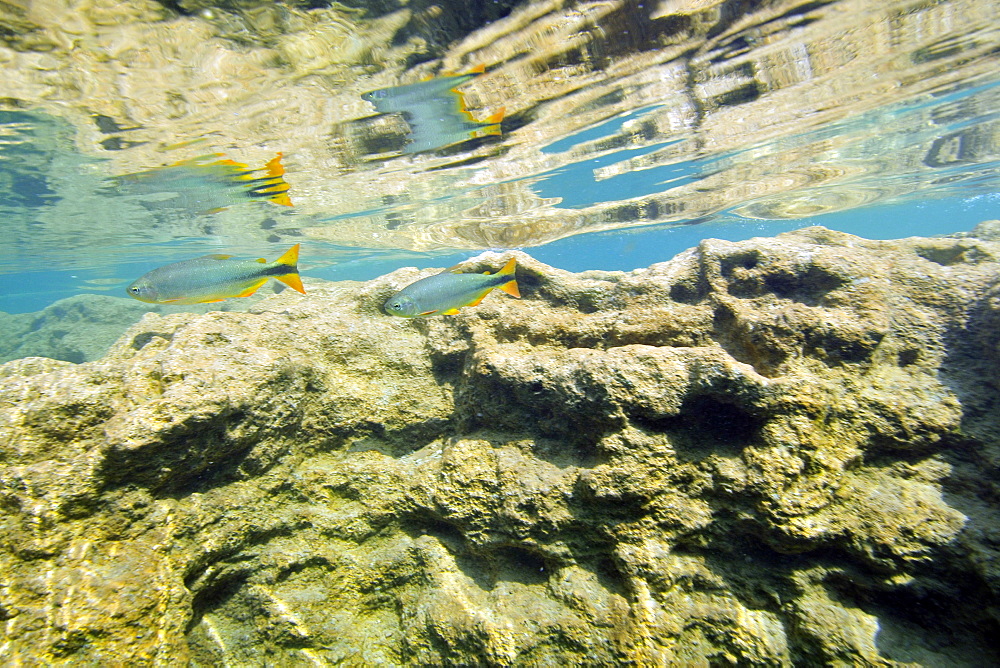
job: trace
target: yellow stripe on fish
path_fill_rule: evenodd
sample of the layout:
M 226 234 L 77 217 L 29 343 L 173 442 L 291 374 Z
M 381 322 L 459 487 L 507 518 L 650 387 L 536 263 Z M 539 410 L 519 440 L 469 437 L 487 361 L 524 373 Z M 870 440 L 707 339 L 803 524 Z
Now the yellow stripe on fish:
M 458 313 L 461 307 L 478 305 L 490 291 L 497 288 L 515 297 L 521 298 L 515 278 L 516 263 L 512 257 L 501 270 L 495 274 L 486 273 L 459 273 L 453 268 L 415 282 L 392 296 L 383 307 L 388 314 L 404 317 L 421 317 L 433 315 L 450 315 Z
M 362 94 L 363 99 L 373 104 L 378 114 L 400 113 L 409 127 L 409 141 L 402 152 L 411 154 L 434 150 L 466 141 L 491 135 L 501 136 L 501 125 L 505 112 L 504 108 L 482 120 L 475 120 L 468 108 L 464 94 L 457 88 L 485 71 L 485 67 L 480 66 L 464 74 L 445 74 L 409 84 L 370 91 Z
M 112 181 L 117 191 L 123 194 L 166 193 L 186 194 L 193 200 L 200 213 L 214 213 L 225 209 L 227 205 L 237 203 L 245 198 L 266 200 L 282 206 L 294 206 L 289 195 L 290 186 L 284 178 L 286 172 L 282 162 L 283 153 L 279 152 L 262 167 L 255 169 L 246 164 L 227 158 L 222 153 L 212 153 L 191 158 L 153 169 L 117 176 Z M 204 206 L 217 201 L 219 206 Z
M 263 258 L 252 260 L 233 259 L 230 255 L 213 254 L 171 264 L 152 270 L 131 284 L 127 289 L 128 294 L 138 300 L 149 303 L 178 304 L 190 304 L 216 302 L 229 298 L 250 296 L 272 277 L 305 295 L 298 271 L 297 264 L 300 245 L 296 244 L 274 262 L 268 262 Z

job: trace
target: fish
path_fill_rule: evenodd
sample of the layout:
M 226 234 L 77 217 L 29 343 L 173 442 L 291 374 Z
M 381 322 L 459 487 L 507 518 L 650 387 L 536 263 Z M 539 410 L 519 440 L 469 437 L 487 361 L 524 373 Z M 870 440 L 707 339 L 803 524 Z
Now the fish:
M 300 245 L 296 244 L 272 263 L 261 257 L 255 260 L 233 259 L 230 255 L 212 254 L 163 266 L 149 272 L 130 284 L 127 289 L 128 294 L 139 301 L 162 304 L 192 304 L 218 302 L 228 298 L 250 296 L 272 277 L 301 293 L 306 294 L 299 275 L 297 265 Z
M 111 189 L 118 194 L 133 195 L 155 195 L 158 199 L 148 202 L 150 207 L 159 209 L 170 208 L 204 214 L 214 213 L 225 210 L 228 206 L 249 200 L 266 200 L 278 205 L 294 206 L 289 195 L 290 186 L 284 178 L 285 169 L 281 161 L 283 154 L 279 151 L 263 168 L 253 169 L 246 164 L 235 161 L 220 153 L 210 153 L 156 168 L 114 177 L 111 181 Z M 257 172 L 264 172 L 264 176 L 257 176 Z M 163 195 L 174 195 L 164 199 Z
M 435 315 L 452 315 L 458 313 L 460 308 L 478 305 L 495 287 L 515 297 L 521 298 L 515 276 L 516 265 L 515 258 L 511 258 L 501 270 L 495 274 L 486 273 L 460 273 L 455 266 L 438 274 L 416 281 L 395 294 L 384 303 L 384 310 L 389 314 L 404 317 L 421 317 Z
M 379 114 L 401 113 L 410 129 L 409 142 L 401 151 L 410 154 L 424 152 L 481 137 L 501 134 L 501 124 L 505 112 L 503 108 L 481 121 L 475 119 L 468 110 L 464 96 L 457 88 L 482 73 L 485 69 L 481 66 L 466 74 L 444 75 L 406 85 L 384 88 L 364 93 L 361 97 L 375 106 Z

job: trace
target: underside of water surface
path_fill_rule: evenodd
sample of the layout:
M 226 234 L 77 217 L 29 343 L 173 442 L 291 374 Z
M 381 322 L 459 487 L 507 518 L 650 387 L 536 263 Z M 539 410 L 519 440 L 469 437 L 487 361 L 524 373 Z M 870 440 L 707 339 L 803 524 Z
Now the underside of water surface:
M 577 666 L 1000 666 L 1000 220 L 1000 4 L 983 0 L 541 0 L 474 2 L 451 0 L 0 0 L 0 664 L 22 666 Z M 124 288 L 154 269 L 183 302 L 196 275 L 220 278 L 234 298 L 180 306 L 129 299 Z M 405 291 L 435 302 L 410 311 L 385 309 Z M 165 285 L 146 282 L 136 294 L 154 301 Z
M 142 2 L 69 2 L 57 12 L 40 1 L 0 5 L 0 55 L 6 72 L 0 94 L 0 208 L 5 222 L 0 264 L 6 296 L 36 292 L 35 311 L 50 302 L 41 292 L 119 291 L 140 270 L 214 251 L 276 256 L 292 243 L 303 242 L 303 266 L 322 278 L 369 278 L 407 263 L 490 248 L 553 248 L 558 266 L 628 269 L 666 258 L 705 236 L 741 237 L 774 233 L 840 213 L 872 237 L 905 236 L 879 208 L 948 201 L 931 233 L 969 229 L 975 221 L 962 208 L 994 208 L 998 160 L 997 8 L 982 0 L 862 2 L 731 2 L 717 1 L 488 3 L 473 11 L 461 3 Z M 159 171 L 208 157 L 260 168 L 281 153 L 292 206 L 280 206 L 205 174 Z M 662 249 L 659 257 L 628 258 L 627 242 Z M 648 236 L 597 236 L 598 232 L 640 232 Z M 582 235 L 574 247 L 552 243 Z

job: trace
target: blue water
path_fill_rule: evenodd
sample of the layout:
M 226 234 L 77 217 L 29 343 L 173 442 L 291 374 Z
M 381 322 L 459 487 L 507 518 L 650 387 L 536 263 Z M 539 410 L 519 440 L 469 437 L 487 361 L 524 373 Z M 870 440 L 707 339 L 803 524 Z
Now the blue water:
M 873 206 L 787 221 L 747 220 L 731 214 L 724 221 L 685 226 L 656 226 L 623 232 L 618 230 L 562 239 L 542 246 L 524 249 L 540 261 L 565 270 L 577 272 L 591 269 L 628 271 L 666 260 L 708 238 L 738 241 L 761 236 L 769 236 L 814 225 L 875 239 L 891 239 L 912 236 L 931 236 L 969 231 L 981 221 L 1000 217 L 1000 196 L 999 192 L 963 198 L 956 197 Z M 37 311 L 56 300 L 87 292 L 78 286 L 87 279 L 114 279 L 120 282 L 119 290 L 95 293 L 124 296 L 124 287 L 137 277 L 159 266 L 159 260 L 147 259 L 143 261 L 116 264 L 114 274 L 72 270 L 29 271 L 0 275 L 0 310 L 12 313 Z M 403 254 L 398 251 L 384 251 L 385 259 L 370 251 L 358 258 L 304 271 L 304 275 L 327 280 L 369 280 L 406 265 L 420 268 L 451 266 L 475 254 L 467 251 L 444 254 Z
M 114 187 L 118 159 L 150 146 L 143 124 L 90 113 L 61 115 L 61 106 L 28 100 L 0 113 L 0 207 L 7 231 L 0 253 L 0 312 L 34 312 L 60 299 L 86 293 L 123 296 L 126 284 L 156 266 L 213 252 L 273 259 L 294 243 L 302 243 L 301 268 L 306 279 L 367 280 L 404 266 L 446 267 L 486 249 L 518 248 L 565 270 L 630 270 L 665 261 L 706 238 L 740 240 L 815 225 L 878 239 L 964 232 L 983 220 L 1000 217 L 1000 158 L 994 137 L 1000 118 L 1000 81 L 988 46 L 999 32 L 988 2 L 978 23 L 938 21 L 947 2 L 902 20 L 894 10 L 872 7 L 870 16 L 845 16 L 822 4 L 800 10 L 809 16 L 809 32 L 772 33 L 767 52 L 757 59 L 736 34 L 720 42 L 693 43 L 687 55 L 628 70 L 620 67 L 636 54 L 622 53 L 614 77 L 591 72 L 560 99 L 541 96 L 529 105 L 510 98 L 502 136 L 482 137 L 408 155 L 404 122 L 370 110 L 321 128 L 311 152 L 342 160 L 341 171 L 310 168 L 306 151 L 285 154 L 294 208 L 249 201 L 239 189 L 224 190 L 200 176 L 144 186 L 138 194 Z M 866 78 L 847 68 L 812 76 L 815 50 L 837 44 L 837 39 L 877 24 L 893 31 L 897 51 L 879 55 Z M 161 141 L 259 164 L 240 153 L 254 143 L 267 146 L 266 161 L 293 139 L 279 124 L 244 144 L 213 139 L 224 130 L 206 123 L 204 136 L 154 135 Z M 516 60 L 488 65 L 480 98 L 497 82 L 491 75 L 521 73 Z M 369 73 L 359 73 L 355 92 L 332 91 L 357 103 L 363 91 L 386 86 Z M 149 154 L 160 162 L 133 166 L 126 170 L 151 169 L 193 156 L 173 149 Z M 791 69 L 765 70 L 778 51 L 798 60 Z M 825 78 L 837 83 L 824 99 L 813 84 Z M 800 108 L 788 108 L 789 91 L 804 90 Z M 202 211 L 220 201 L 239 216 Z M 690 82 L 678 76 L 683 58 L 690 58 Z M 95 132 L 88 119 L 95 118 L 99 148 L 83 149 Z M 489 105 L 468 115 L 478 120 L 497 111 Z M 299 85 L 276 69 L 275 85 Z M 352 197 L 323 200 L 325 192 L 348 192 Z M 325 132 L 345 140 L 328 148 Z M 421 77 L 404 72 L 398 77 L 403 84 Z M 730 132 L 732 125 L 747 126 L 746 135 Z M 915 34 L 899 32 L 912 18 Z M 235 124 L 246 110 L 232 109 Z

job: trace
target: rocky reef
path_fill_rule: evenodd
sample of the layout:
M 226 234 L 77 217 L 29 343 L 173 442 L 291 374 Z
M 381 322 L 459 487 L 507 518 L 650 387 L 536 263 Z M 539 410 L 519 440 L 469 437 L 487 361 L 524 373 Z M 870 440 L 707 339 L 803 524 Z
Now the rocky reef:
M 62 299 L 37 312 L 21 313 L 0 312 L 0 363 L 22 358 L 38 356 L 77 363 L 96 360 L 104 355 L 130 325 L 138 321 L 147 311 L 160 314 L 244 310 L 259 301 L 263 295 L 256 294 L 247 298 L 219 303 L 180 307 L 174 306 L 142 303 L 132 299 L 86 293 Z M 269 285 L 263 292 L 273 292 Z
M 16 665 L 615 665 L 990 665 L 1000 661 L 993 642 L 1000 620 L 1000 488 L 1000 223 L 986 223 L 966 237 L 873 241 L 818 228 L 737 243 L 708 240 L 672 260 L 633 272 L 566 273 L 517 253 L 521 301 L 497 294 L 455 316 L 410 321 L 384 315 L 379 307 L 394 290 L 427 273 L 405 268 L 368 283 L 340 283 L 268 297 L 247 312 L 147 315 L 97 361 L 80 364 L 31 357 L 0 366 L 0 610 L 3 662 Z M 503 257 L 489 252 L 467 263 L 469 270 L 497 269 Z

